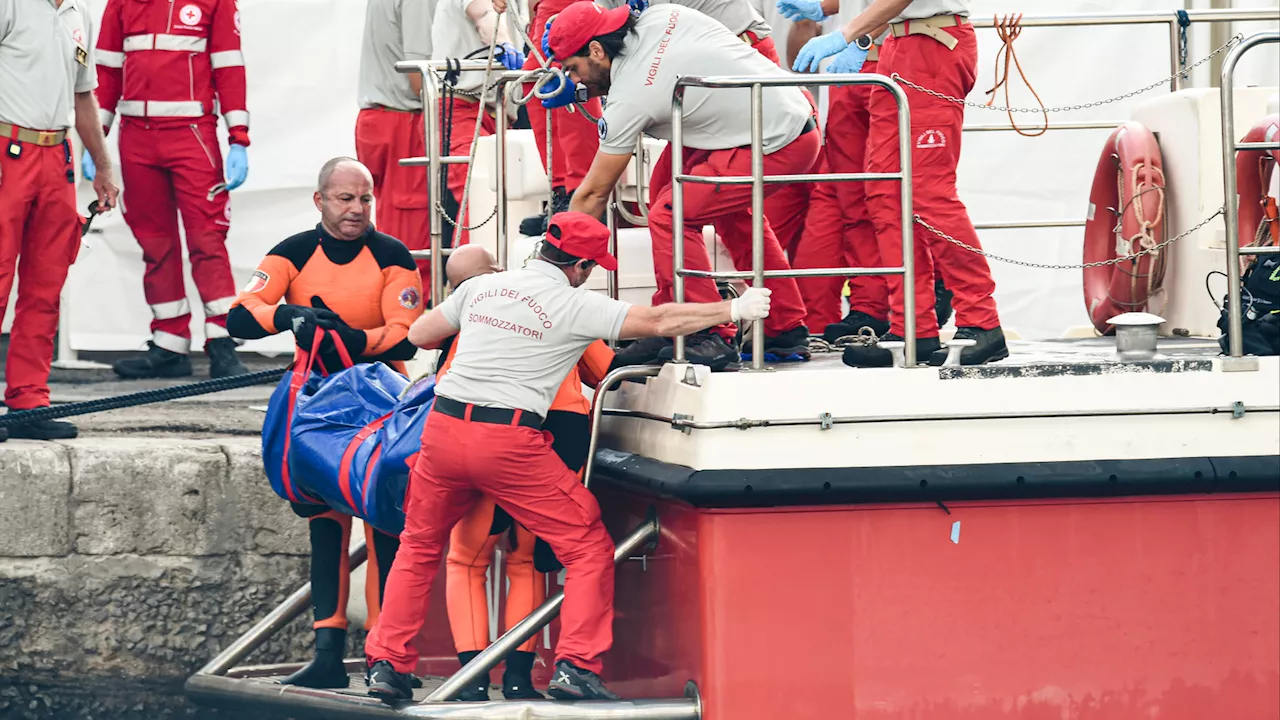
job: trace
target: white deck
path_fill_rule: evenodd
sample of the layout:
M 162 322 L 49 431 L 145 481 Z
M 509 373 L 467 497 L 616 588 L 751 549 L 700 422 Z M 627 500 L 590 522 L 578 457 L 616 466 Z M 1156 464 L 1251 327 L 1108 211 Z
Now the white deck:
M 811 362 L 771 365 L 772 371 L 709 373 L 706 368 L 669 364 L 644 384 L 629 382 L 607 398 L 605 407 L 669 418 L 677 414 L 696 424 L 769 420 L 804 424 L 761 427 L 673 428 L 669 421 L 608 415 L 602 423 L 601 446 L 699 470 L 916 466 L 1271 455 L 1280 454 L 1280 357 L 1260 358 L 1257 372 L 1224 372 L 1215 341 L 1202 339 L 1162 339 L 1156 361 L 1129 364 L 1115 359 L 1113 338 L 1092 339 L 1010 343 L 1011 358 L 980 367 L 855 369 L 843 365 L 838 353 L 816 354 Z M 1234 403 L 1243 403 L 1244 416 L 1233 418 Z M 827 430 L 818 423 L 824 413 L 833 419 Z

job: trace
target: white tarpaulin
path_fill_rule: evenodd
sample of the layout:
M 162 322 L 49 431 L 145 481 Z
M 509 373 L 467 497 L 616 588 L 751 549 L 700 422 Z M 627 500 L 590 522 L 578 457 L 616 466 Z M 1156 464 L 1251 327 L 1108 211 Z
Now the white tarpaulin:
M 263 254 L 278 241 L 317 222 L 311 196 L 317 169 L 329 157 L 354 153 L 353 127 L 356 114 L 356 83 L 364 5 L 353 0 L 241 0 L 251 128 L 248 183 L 232 193 L 232 226 L 228 244 L 237 284 L 242 286 Z M 1106 130 L 1048 132 L 1044 137 L 1026 138 L 1007 132 L 966 133 L 959 176 L 960 193 L 976 223 L 1083 218 L 1090 182 Z M 1051 107 L 1099 102 L 1143 87 L 1170 75 L 1168 25 L 1025 29 L 1017 45 L 1020 63 L 1046 105 Z M 73 348 L 122 350 L 144 347 L 150 318 L 141 288 L 141 255 L 118 212 L 98 218 L 68 282 L 65 296 Z M 1070 326 L 1087 325 L 1078 270 L 1052 271 L 994 262 L 997 296 L 1004 325 L 1027 337 L 1054 337 Z M 1082 229 L 983 230 L 983 243 L 992 253 L 1031 262 L 1068 264 L 1080 262 Z M 973 3 L 975 18 L 1006 12 L 1041 14 L 1174 10 L 1151 0 L 1116 2 L 979 2 Z M 1278 66 L 1275 45 L 1258 49 L 1240 65 L 1240 82 L 1275 86 Z M 1054 113 L 1049 121 L 1126 120 L 1138 97 L 1068 114 Z M 982 91 L 991 86 L 998 42 L 992 30 L 981 30 L 978 86 L 970 100 L 985 101 Z M 1210 52 L 1210 25 L 1192 26 L 1188 64 Z M 970 108 L 968 124 L 1007 125 L 1005 114 Z M 251 347 L 289 352 L 290 337 L 255 342 Z M 1033 105 L 1031 95 L 1017 82 L 1011 100 L 1017 106 Z M 197 343 L 201 343 L 198 298 L 189 282 Z M 1208 63 L 1197 70 L 1195 85 L 1208 85 Z M 80 184 L 81 208 L 91 199 L 87 182 Z M 1018 114 L 1020 124 L 1034 125 L 1037 115 Z M 1268 23 L 1235 28 L 1246 33 L 1268 28 Z M 1237 2 L 1236 7 L 1265 7 L 1265 3 Z

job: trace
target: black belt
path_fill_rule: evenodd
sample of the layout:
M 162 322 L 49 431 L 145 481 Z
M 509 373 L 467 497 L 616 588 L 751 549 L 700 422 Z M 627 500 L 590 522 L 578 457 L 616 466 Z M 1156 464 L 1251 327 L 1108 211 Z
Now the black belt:
M 452 417 L 468 421 L 502 425 L 521 426 L 539 430 L 545 420 L 535 413 L 516 409 L 486 407 L 460 402 L 437 394 L 433 403 L 433 410 Z
M 802 135 L 815 130 L 818 128 L 817 121 L 811 115 L 806 122 L 802 130 L 801 135 Z

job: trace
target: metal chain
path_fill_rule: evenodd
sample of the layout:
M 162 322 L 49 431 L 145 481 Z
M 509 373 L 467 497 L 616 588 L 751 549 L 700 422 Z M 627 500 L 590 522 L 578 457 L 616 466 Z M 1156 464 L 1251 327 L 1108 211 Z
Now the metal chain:
M 1041 264 L 1007 258 L 989 253 L 969 245 L 933 227 L 918 215 L 914 216 L 915 222 L 943 239 L 964 249 L 990 259 L 1030 268 L 1054 270 L 1070 270 L 1108 266 L 1131 261 L 1145 255 L 1154 253 L 1167 246 L 1199 230 L 1224 212 L 1223 207 L 1219 209 L 1190 229 L 1176 236 L 1133 254 L 1102 261 L 1079 264 Z
M 842 336 L 830 343 L 823 338 L 815 336 L 810 337 L 808 343 L 810 352 L 817 353 L 841 352 L 846 346 L 872 346 L 877 344 L 878 338 L 870 327 L 862 326 L 856 334 Z
M 464 231 L 472 231 L 481 228 L 493 219 L 496 215 L 497 206 L 496 205 L 487 218 L 476 225 L 468 226 L 461 226 L 456 222 L 450 218 L 444 207 L 437 202 L 437 209 L 441 214 L 443 220 L 455 228 Z
M 1140 89 L 1108 99 L 1088 103 L 1044 109 L 1040 108 L 1014 108 L 993 106 L 950 96 L 916 84 L 902 77 L 897 72 L 890 75 L 893 80 L 925 94 L 944 100 L 969 107 L 1008 113 L 1014 112 L 1044 114 L 1066 112 L 1102 106 L 1135 96 L 1172 82 L 1176 78 L 1181 77 L 1185 79 L 1191 71 L 1243 40 L 1242 34 L 1236 34 L 1226 43 L 1193 65 L 1166 78 Z

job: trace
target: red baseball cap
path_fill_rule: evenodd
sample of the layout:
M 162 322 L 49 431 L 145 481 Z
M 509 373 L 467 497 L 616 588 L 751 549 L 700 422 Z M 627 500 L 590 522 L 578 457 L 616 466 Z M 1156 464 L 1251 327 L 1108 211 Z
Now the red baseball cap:
M 573 3 L 556 15 L 552 22 L 548 40 L 549 47 L 555 57 L 562 59 L 572 56 L 589 43 L 593 38 L 614 32 L 624 25 L 631 13 L 630 7 L 625 3 L 616 8 L 607 10 L 587 0 Z
M 618 268 L 616 260 L 608 251 L 610 235 L 608 228 L 596 218 L 581 212 L 561 212 L 551 217 L 545 240 L 567 254 L 580 258 L 594 261 L 607 270 L 614 271 Z

